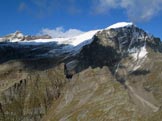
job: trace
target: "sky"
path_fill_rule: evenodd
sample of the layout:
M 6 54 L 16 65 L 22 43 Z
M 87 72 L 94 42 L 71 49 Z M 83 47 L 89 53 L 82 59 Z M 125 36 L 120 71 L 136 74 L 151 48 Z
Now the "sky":
M 132 22 L 139 27 L 143 29 L 147 32 L 154 35 L 154 36 L 162 38 L 162 0 L 0 0 L 0 36 L 3 36 L 7 34 L 12 33 L 16 31 L 21 31 L 26 35 L 49 34 L 54 37 L 62 36 L 67 37 L 76 35 L 86 31 L 97 29 L 102 29 L 107 27 L 115 23 L 120 22 Z

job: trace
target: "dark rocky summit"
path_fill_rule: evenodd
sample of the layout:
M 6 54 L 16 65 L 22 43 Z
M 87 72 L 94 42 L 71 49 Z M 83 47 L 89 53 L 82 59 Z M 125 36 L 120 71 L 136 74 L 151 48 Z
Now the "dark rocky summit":
M 149 35 L 144 31 L 133 25 L 119 28 L 106 29 L 98 32 L 94 35 L 93 40 L 90 44 L 86 45 L 77 53 L 75 55 L 68 52 L 62 52 L 60 48 L 64 48 L 65 45 L 57 45 L 57 43 L 47 43 L 40 45 L 21 45 L 4 43 L 0 43 L 0 121 L 161 121 L 162 117 L 162 55 L 162 44 L 159 38 Z M 59 50 L 52 57 L 48 52 L 54 49 Z

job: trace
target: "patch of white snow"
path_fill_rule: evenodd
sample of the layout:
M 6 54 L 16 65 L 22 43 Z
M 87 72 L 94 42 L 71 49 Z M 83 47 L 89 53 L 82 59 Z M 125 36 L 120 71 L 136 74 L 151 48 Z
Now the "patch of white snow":
M 124 27 L 132 26 L 134 24 L 130 22 L 120 22 L 115 24 L 114 24 L 106 28 L 107 29 L 112 29 Z
M 131 66 L 133 69 L 132 70 L 134 71 L 140 68 L 141 66 L 144 62 L 146 58 L 148 53 L 146 49 L 146 46 L 145 45 L 139 49 L 135 48 L 133 48 L 128 51 L 130 54 L 130 56 L 132 56 L 134 61 L 133 62 Z
M 145 46 L 144 46 L 140 48 L 140 50 L 136 52 L 131 54 L 131 55 L 134 59 L 135 60 L 142 59 L 147 56 L 147 52 L 148 53 Z

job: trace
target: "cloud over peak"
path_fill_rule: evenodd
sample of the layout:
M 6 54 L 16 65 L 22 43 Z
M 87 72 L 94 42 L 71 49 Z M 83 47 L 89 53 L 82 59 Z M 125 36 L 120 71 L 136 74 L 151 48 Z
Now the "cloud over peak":
M 83 33 L 84 32 L 77 29 L 72 29 L 66 30 L 62 27 L 58 27 L 54 29 L 47 29 L 49 28 L 43 29 L 37 34 L 42 35 L 49 35 L 53 37 L 54 38 L 64 38 L 73 37 L 79 35 Z
M 162 0 L 96 0 L 95 11 L 95 13 L 99 14 L 102 13 L 108 12 L 112 10 L 113 9 L 120 9 L 118 8 L 126 10 L 128 16 L 130 20 L 134 22 L 145 21 L 149 20 L 156 15 L 162 10 Z

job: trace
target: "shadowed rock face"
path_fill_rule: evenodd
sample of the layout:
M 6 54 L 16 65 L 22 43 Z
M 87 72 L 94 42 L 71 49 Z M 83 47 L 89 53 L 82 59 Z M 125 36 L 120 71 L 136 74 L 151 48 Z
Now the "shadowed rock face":
M 59 48 L 58 45 L 54 44 L 49 46 L 49 44 L 43 45 L 11 47 L 2 45 L 0 48 L 0 55 L 5 58 L 0 58 L 0 121 L 70 121 L 150 121 L 161 121 L 162 115 L 162 111 L 161 107 L 162 101 L 162 54 L 162 48 L 160 39 L 150 36 L 142 30 L 134 26 L 105 30 L 97 33 L 93 38 L 92 43 L 83 47 L 81 51 L 77 54 L 72 56 L 70 53 L 65 53 L 50 57 L 46 56 L 40 58 L 38 55 L 47 53 L 50 49 Z

